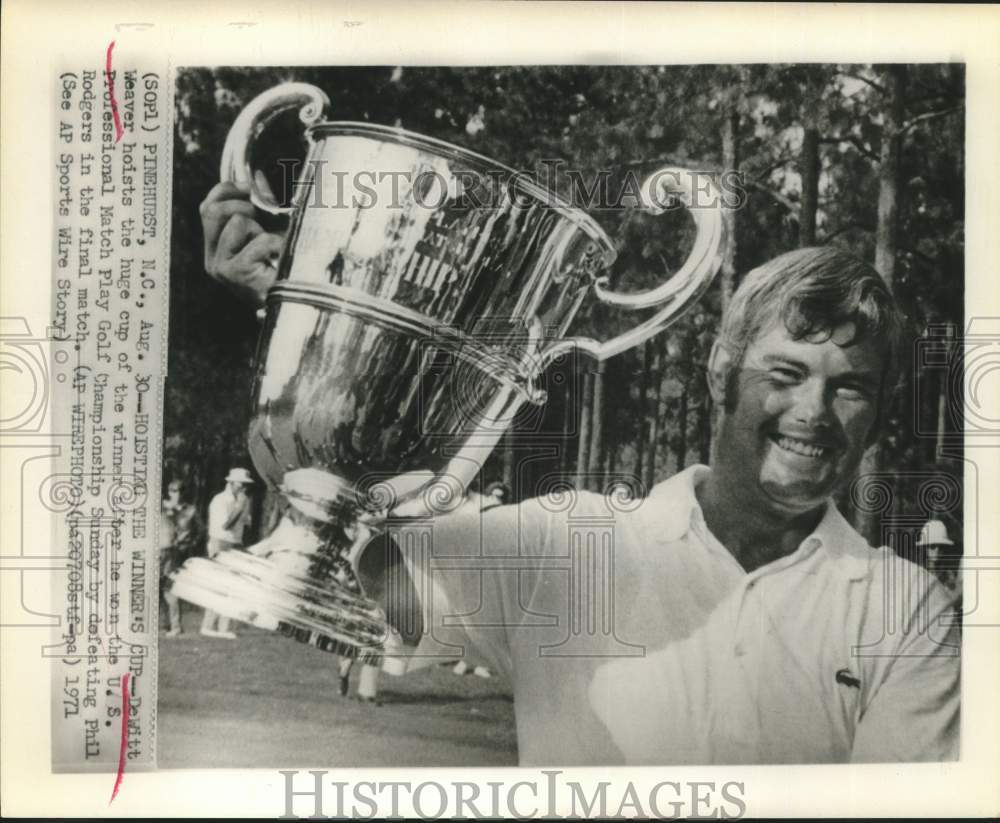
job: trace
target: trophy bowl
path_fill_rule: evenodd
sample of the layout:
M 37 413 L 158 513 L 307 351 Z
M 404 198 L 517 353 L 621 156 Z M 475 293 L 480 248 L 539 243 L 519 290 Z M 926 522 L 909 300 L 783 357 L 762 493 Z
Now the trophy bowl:
M 380 565 L 359 561 L 389 516 L 434 517 L 454 509 L 522 404 L 545 402 L 537 380 L 553 359 L 575 348 L 602 360 L 660 333 L 699 298 L 720 267 L 721 198 L 692 207 L 706 185 L 684 169 L 660 168 L 642 186 L 645 207 L 659 212 L 678 202 L 687 207 L 698 229 L 694 245 L 682 267 L 657 288 L 629 295 L 610 291 L 604 272 L 615 260 L 614 244 L 593 219 L 512 169 L 463 148 L 394 127 L 322 120 L 330 101 L 318 88 L 291 82 L 262 93 L 242 111 L 226 139 L 221 177 L 246 185 L 257 208 L 291 216 L 257 350 L 249 450 L 257 472 L 297 510 L 306 531 L 260 549 L 189 561 L 173 578 L 177 595 L 232 618 L 282 632 L 326 650 L 384 662 L 403 657 L 414 639 L 401 637 L 391 604 L 368 595 L 398 589 L 359 571 Z M 281 206 L 258 181 L 250 162 L 254 142 L 276 114 L 297 107 L 310 145 L 290 206 Z M 580 305 L 589 296 L 626 308 L 656 308 L 651 317 L 608 342 L 566 336 Z M 392 567 L 407 577 L 404 564 Z

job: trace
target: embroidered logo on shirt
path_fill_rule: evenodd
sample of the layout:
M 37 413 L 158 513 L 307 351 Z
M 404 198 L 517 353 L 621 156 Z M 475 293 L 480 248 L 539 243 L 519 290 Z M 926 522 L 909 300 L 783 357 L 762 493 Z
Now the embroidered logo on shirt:
M 860 689 L 861 684 L 859 679 L 853 676 L 849 669 L 844 668 L 836 672 L 835 677 L 836 682 L 847 686 Z

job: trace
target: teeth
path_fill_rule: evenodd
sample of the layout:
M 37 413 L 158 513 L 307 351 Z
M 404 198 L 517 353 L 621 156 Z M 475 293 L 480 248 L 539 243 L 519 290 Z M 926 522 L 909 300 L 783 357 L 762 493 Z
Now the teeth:
M 780 448 L 800 455 L 812 457 L 819 457 L 823 455 L 825 450 L 821 447 L 813 446 L 801 441 L 785 436 L 778 439 L 777 442 Z

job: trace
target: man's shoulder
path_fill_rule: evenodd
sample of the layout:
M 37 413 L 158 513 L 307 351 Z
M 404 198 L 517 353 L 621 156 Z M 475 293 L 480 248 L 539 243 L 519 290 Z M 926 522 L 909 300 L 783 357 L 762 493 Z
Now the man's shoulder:
M 684 468 L 667 478 L 653 485 L 648 494 L 648 499 L 665 499 L 680 496 L 694 500 L 695 488 L 705 480 L 712 471 L 708 466 L 701 464 L 694 464 Z
M 868 650 L 862 656 L 893 658 L 900 655 L 957 655 L 957 644 L 953 597 L 933 573 L 920 564 L 900 556 L 890 547 L 868 548 L 868 572 L 863 581 L 864 615 L 859 648 Z
M 615 528 L 638 529 L 647 534 L 655 533 L 661 536 L 685 529 L 690 521 L 691 508 L 695 498 L 690 473 L 686 470 L 656 485 L 649 495 L 639 496 L 617 492 L 611 487 L 604 492 L 578 489 L 567 483 L 541 491 L 515 505 L 493 507 L 484 518 L 496 517 L 495 521 L 536 535 L 536 539 L 547 539 L 557 532 L 563 533 L 577 524 L 582 528 L 598 528 L 603 524 L 613 524 Z
M 521 517 L 533 517 L 562 519 L 612 517 L 618 514 L 637 510 L 644 501 L 640 499 L 624 500 L 613 494 L 575 488 L 568 485 L 547 490 L 525 499 L 514 506 L 492 506 L 486 511 L 495 512 L 505 511 L 509 513 L 517 512 Z
M 696 505 L 695 486 L 709 470 L 703 465 L 693 465 L 654 485 L 646 495 L 619 492 L 614 488 L 617 483 L 611 484 L 607 490 L 600 492 L 576 488 L 568 481 L 561 481 L 539 491 L 515 506 L 496 507 L 493 511 L 516 510 L 524 517 L 572 518 L 639 516 L 654 512 L 660 523 L 673 519 L 687 523 L 692 507 Z
M 891 547 L 883 546 L 876 549 L 871 549 L 870 572 L 873 589 L 882 591 L 889 600 L 901 599 L 912 604 L 923 603 L 944 608 L 950 604 L 951 599 L 946 589 L 934 573 L 920 563 L 900 556 Z

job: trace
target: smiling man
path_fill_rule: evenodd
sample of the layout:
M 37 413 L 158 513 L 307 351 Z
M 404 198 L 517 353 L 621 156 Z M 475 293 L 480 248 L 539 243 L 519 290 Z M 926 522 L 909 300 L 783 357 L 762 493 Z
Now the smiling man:
M 664 507 L 643 517 L 662 523 L 672 539 L 653 542 L 657 549 L 684 554 L 676 576 L 702 593 L 691 599 L 667 584 L 698 618 L 680 617 L 691 631 L 668 629 L 678 639 L 643 659 L 602 666 L 590 691 L 591 700 L 617 692 L 622 699 L 606 706 L 605 722 L 627 761 L 785 763 L 936 760 L 956 758 L 959 710 L 958 638 L 947 614 L 947 597 L 919 567 L 902 561 L 889 549 L 872 550 L 839 514 L 830 496 L 854 477 L 864 453 L 880 434 L 880 421 L 897 375 L 903 341 L 903 321 L 884 283 L 871 267 L 830 247 L 790 252 L 750 273 L 732 299 L 709 362 L 708 381 L 718 411 L 710 468 L 694 467 L 658 486 L 651 497 Z
M 720 409 L 712 457 L 712 469 L 697 495 L 710 528 L 748 572 L 793 550 L 823 517 L 830 495 L 853 477 L 865 451 L 877 435 L 877 417 L 896 374 L 903 326 L 892 300 L 876 271 L 832 248 L 802 250 L 781 256 L 751 273 L 733 298 L 710 358 L 708 377 L 713 398 Z
M 790 252 L 750 273 L 734 296 L 707 369 L 717 414 L 710 467 L 693 466 L 655 487 L 648 498 L 615 509 L 612 498 L 594 494 L 543 496 L 471 519 L 460 514 L 434 523 L 435 556 L 456 565 L 471 545 L 475 556 L 462 571 L 433 569 L 434 593 L 424 610 L 429 639 L 468 645 L 513 680 L 522 765 L 802 763 L 947 760 L 957 757 L 959 710 L 958 640 L 945 593 L 921 568 L 866 544 L 835 508 L 831 495 L 854 477 L 865 450 L 875 441 L 903 346 L 903 321 L 883 281 L 871 267 L 830 247 Z
M 411 577 L 420 582 L 423 634 L 415 654 L 441 660 L 467 655 L 512 679 L 521 765 L 899 762 L 955 759 L 959 751 L 959 646 L 948 596 L 930 576 L 885 548 L 871 549 L 837 511 L 831 495 L 854 477 L 863 455 L 878 435 L 904 342 L 901 317 L 886 286 L 871 267 L 831 247 L 784 254 L 749 274 L 733 296 L 708 365 L 708 380 L 717 411 L 710 466 L 692 466 L 655 487 L 646 499 L 561 491 L 483 512 L 467 510 L 413 526 L 421 532 L 409 540 L 404 524 L 392 535 L 400 546 L 433 546 L 432 552 L 402 552 Z M 243 192 L 226 183 L 212 191 L 202 207 L 208 272 L 259 304 L 275 274 L 267 262 L 281 239 L 264 235 Z

